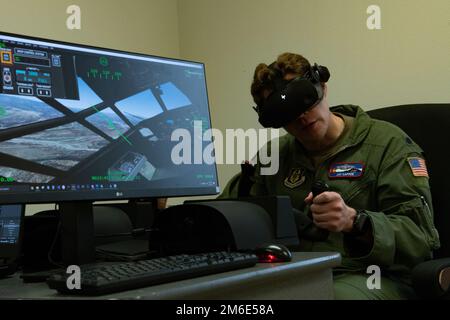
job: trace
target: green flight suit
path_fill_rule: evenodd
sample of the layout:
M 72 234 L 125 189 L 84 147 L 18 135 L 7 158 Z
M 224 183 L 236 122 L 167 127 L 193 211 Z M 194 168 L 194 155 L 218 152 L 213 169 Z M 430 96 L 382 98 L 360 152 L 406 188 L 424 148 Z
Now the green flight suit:
M 343 233 L 331 233 L 326 241 L 312 241 L 300 239 L 299 251 L 336 251 L 342 254 L 342 266 L 334 270 L 335 278 L 335 295 L 337 299 L 399 299 L 411 297 L 410 272 L 414 265 L 431 258 L 432 250 L 439 248 L 439 237 L 433 223 L 433 215 L 428 177 L 414 171 L 410 163 L 411 159 L 423 158 L 422 149 L 416 144 L 399 128 L 389 123 L 373 119 L 359 107 L 350 105 L 343 105 L 330 108 L 333 113 L 354 117 L 352 128 L 344 139 L 339 139 L 337 149 L 315 168 L 299 143 L 290 133 L 279 138 L 279 171 L 273 175 L 260 175 L 260 163 L 256 165 L 255 173 L 251 178 L 254 183 L 250 190 L 250 195 L 289 195 L 294 208 L 306 212 L 310 208 L 303 202 L 315 180 L 323 180 L 330 186 L 332 191 L 338 192 L 348 206 L 358 210 L 365 210 L 369 217 L 373 235 L 373 246 L 364 252 L 360 250 L 357 238 Z M 376 265 L 380 267 L 382 276 L 381 289 L 368 290 L 366 281 L 370 275 L 366 273 L 369 265 Z M 363 168 L 362 174 L 357 172 L 348 178 L 342 175 L 338 178 L 331 178 L 333 168 L 348 164 L 353 166 L 356 162 L 358 168 Z M 235 197 L 239 176 L 237 174 L 227 185 L 220 197 Z

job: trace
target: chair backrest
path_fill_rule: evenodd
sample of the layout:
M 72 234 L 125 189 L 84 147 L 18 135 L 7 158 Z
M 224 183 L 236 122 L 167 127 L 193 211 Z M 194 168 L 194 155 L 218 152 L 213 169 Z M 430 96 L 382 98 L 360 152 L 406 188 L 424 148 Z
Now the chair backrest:
M 367 113 L 373 118 L 383 120 L 393 123 L 405 131 L 424 151 L 428 170 L 430 177 L 430 187 L 433 199 L 434 217 L 435 225 L 439 232 L 441 243 L 441 248 L 435 252 L 435 257 L 450 257 L 450 104 L 415 104 L 411 105 L 401 105 L 372 110 Z

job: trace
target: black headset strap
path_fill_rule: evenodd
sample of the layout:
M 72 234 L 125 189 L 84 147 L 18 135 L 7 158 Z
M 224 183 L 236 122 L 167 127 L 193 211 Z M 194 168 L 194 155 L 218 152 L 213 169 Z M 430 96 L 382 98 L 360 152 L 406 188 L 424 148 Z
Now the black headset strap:
M 320 82 L 327 82 L 330 76 L 329 72 L 327 67 L 315 63 L 312 65 L 310 65 L 309 70 L 301 77 L 303 78 Z M 277 61 L 273 61 L 268 67 L 273 73 L 275 77 L 274 80 L 278 78 L 283 80 L 283 76 L 281 70 L 277 67 L 276 62 Z
M 268 67 L 272 72 L 273 73 L 272 76 L 273 76 L 272 81 L 274 85 L 275 89 L 274 91 L 281 91 L 286 85 L 289 81 L 287 81 L 283 79 L 283 75 L 280 69 L 276 66 L 276 62 L 272 62 Z
M 308 71 L 299 78 L 307 79 L 313 82 L 325 82 L 329 79 L 327 79 L 324 81 L 321 79 L 323 78 L 322 71 L 323 66 L 319 66 L 317 63 L 313 63 L 315 64 L 309 66 Z M 276 66 L 276 62 L 272 62 L 268 67 L 273 73 L 274 76 L 273 81 L 275 85 L 278 90 L 281 88 L 280 84 L 283 85 L 287 85 L 285 84 L 289 81 L 283 80 L 283 76 L 281 70 Z M 328 69 L 326 69 L 327 71 L 328 73 Z

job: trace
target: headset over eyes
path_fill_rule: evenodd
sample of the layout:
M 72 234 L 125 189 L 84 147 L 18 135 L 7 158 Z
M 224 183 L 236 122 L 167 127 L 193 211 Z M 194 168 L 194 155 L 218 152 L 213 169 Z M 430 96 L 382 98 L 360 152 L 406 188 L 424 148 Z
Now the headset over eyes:
M 259 121 L 263 127 L 279 128 L 284 126 L 296 119 L 303 113 L 317 104 L 323 97 L 323 89 L 321 83 L 327 82 L 330 77 L 329 71 L 327 67 L 314 64 L 307 73 L 302 76 L 297 77 L 291 80 L 284 80 L 280 70 L 274 67 L 273 63 L 268 67 L 275 73 L 274 85 L 274 89 L 266 99 L 254 108 L 258 115 Z

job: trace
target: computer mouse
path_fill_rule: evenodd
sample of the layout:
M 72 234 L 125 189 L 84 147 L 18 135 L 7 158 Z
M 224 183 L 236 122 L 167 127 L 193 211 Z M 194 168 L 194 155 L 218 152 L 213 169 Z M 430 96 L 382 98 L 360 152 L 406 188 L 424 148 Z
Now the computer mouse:
M 258 262 L 263 263 L 288 262 L 292 260 L 292 255 L 289 249 L 285 246 L 281 244 L 266 244 L 255 248 L 254 253 L 258 258 Z

